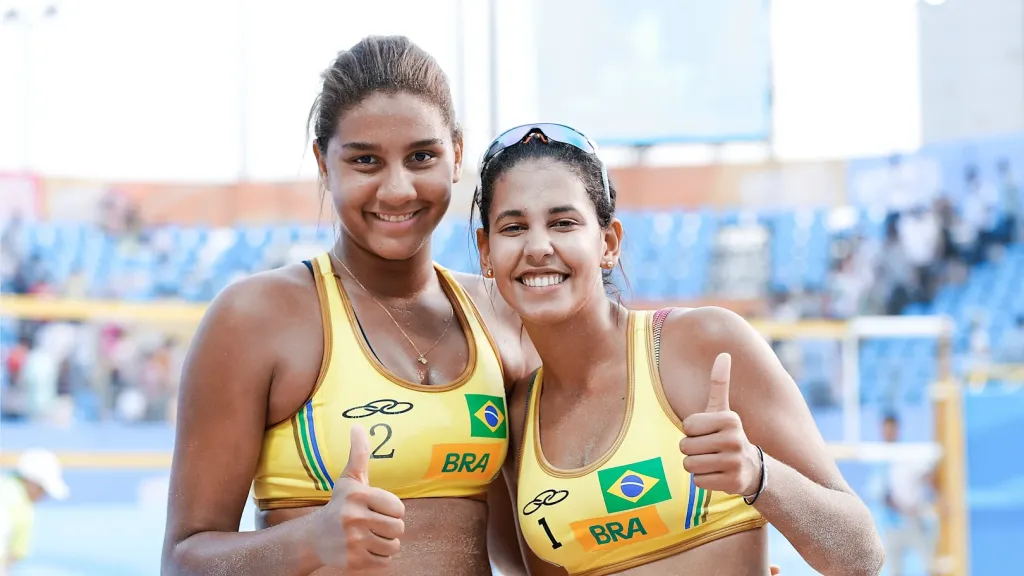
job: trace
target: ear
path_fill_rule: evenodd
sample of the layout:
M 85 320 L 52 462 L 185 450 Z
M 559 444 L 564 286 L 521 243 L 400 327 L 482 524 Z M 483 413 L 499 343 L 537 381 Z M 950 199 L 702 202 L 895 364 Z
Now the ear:
M 463 139 L 460 131 L 459 135 L 453 140 L 453 147 L 455 159 L 454 163 L 453 180 L 452 179 L 453 184 L 459 182 L 462 174 L 463 158 Z
M 619 263 L 621 252 L 622 242 L 624 235 L 622 224 L 620 220 L 613 217 L 607 228 L 603 229 L 603 237 L 605 245 L 604 252 L 602 256 L 602 263 L 610 261 L 613 267 Z
M 321 153 L 320 147 L 314 139 L 313 145 L 312 143 L 313 152 L 317 162 L 319 179 L 324 188 L 327 188 L 328 176 L 326 161 L 326 152 Z
M 489 241 L 488 236 L 482 227 L 476 230 L 477 244 L 481 269 L 481 273 L 486 276 L 486 270 L 493 268 L 490 261 Z

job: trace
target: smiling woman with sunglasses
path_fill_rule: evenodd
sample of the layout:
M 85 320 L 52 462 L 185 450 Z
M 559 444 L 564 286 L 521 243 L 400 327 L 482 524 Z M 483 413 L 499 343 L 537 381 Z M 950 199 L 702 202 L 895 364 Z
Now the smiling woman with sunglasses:
M 629 310 L 606 297 L 605 283 L 619 259 L 623 230 L 614 214 L 615 194 L 595 145 L 576 130 L 556 123 L 519 126 L 500 135 L 483 155 L 477 202 L 482 226 L 478 233 L 481 265 L 512 309 L 519 314 L 544 366 L 516 384 L 509 406 L 511 440 L 517 457 L 506 459 L 506 473 L 532 575 L 601 575 L 610 573 L 761 575 L 768 573 L 766 521 L 774 525 L 814 568 L 825 574 L 878 574 L 885 556 L 868 510 L 846 484 L 830 456 L 799 391 L 760 335 L 738 316 L 720 308 L 666 309 L 654 313 Z

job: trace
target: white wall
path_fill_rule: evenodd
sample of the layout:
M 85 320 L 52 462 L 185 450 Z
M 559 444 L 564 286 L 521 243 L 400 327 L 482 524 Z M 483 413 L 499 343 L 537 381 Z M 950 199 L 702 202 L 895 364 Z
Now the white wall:
M 6 87 L 0 93 L 0 170 L 30 169 L 49 175 L 120 179 L 230 181 L 243 176 L 258 180 L 279 180 L 312 175 L 314 163 L 305 142 L 305 119 L 319 86 L 319 75 L 339 49 L 349 47 L 365 34 L 405 33 L 434 55 L 450 74 L 457 70 L 455 0 L 432 1 L 427 9 L 412 0 L 375 0 L 372 10 L 359 9 L 357 3 L 305 0 L 244 2 L 240 0 L 64 0 L 56 17 L 0 27 L 0 82 Z M 477 93 L 478 87 L 467 81 L 467 93 Z
M 805 159 L 883 154 L 896 150 L 912 150 L 920 145 L 920 112 L 918 88 L 918 58 L 917 3 L 913 0 L 772 0 L 772 19 L 775 95 L 775 153 L 781 159 Z M 974 0 L 951 0 L 957 3 Z
M 1024 132 L 1024 0 L 949 0 L 939 6 L 923 7 L 920 13 L 923 138 L 925 142 L 937 142 L 1013 132 Z
M 255 1 L 229 0 L 57 0 L 61 10 L 54 19 L 0 24 L 0 172 L 28 169 L 50 176 L 184 181 L 283 180 L 313 176 L 313 158 L 306 145 L 305 120 L 319 83 L 319 75 L 337 52 L 369 33 L 405 33 L 433 54 L 451 76 L 472 165 L 492 135 L 489 84 L 488 2 L 481 0 L 439 0 L 426 4 L 410 0 L 376 0 L 368 10 L 365 4 L 334 0 Z M 774 153 L 781 159 L 823 158 L 885 153 L 919 146 L 922 134 L 918 74 L 918 4 L 913 0 L 772 0 L 772 30 L 775 74 Z M 498 0 L 500 66 L 498 76 L 499 125 L 504 127 L 536 119 L 538 45 L 552 40 L 533 37 L 530 22 L 538 0 Z M 762 159 L 770 152 L 764 146 L 739 145 L 726 147 L 666 146 L 649 151 L 646 160 L 654 164 Z M 609 156 L 614 163 L 633 161 L 632 152 L 611 150 Z M 36 14 L 43 0 L 0 1 L 0 6 L 35 5 Z M 1019 0 L 948 0 L 952 3 L 1023 1 Z M 463 29 L 461 56 L 459 52 L 459 10 Z

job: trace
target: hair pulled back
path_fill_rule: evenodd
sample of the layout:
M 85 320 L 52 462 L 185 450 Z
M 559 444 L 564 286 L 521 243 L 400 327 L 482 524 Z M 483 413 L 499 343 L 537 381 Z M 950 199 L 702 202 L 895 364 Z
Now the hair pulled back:
M 428 53 L 404 36 L 368 36 L 347 50 L 341 51 L 322 75 L 322 87 L 311 108 L 307 122 L 307 129 L 321 153 L 325 152 L 343 114 L 375 93 L 393 94 L 407 93 L 421 97 L 437 107 L 446 123 L 450 127 L 453 140 L 459 139 L 461 132 L 457 122 L 448 78 L 436 60 Z

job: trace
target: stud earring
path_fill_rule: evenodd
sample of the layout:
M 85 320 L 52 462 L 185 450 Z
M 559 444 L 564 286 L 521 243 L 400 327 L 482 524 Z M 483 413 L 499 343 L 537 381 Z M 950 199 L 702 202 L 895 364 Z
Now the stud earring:
M 485 277 L 490 278 L 494 277 L 493 276 L 493 270 L 490 268 L 488 268 L 485 273 Z

